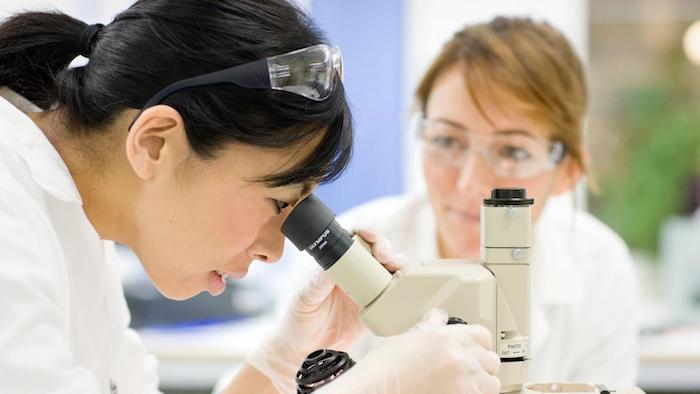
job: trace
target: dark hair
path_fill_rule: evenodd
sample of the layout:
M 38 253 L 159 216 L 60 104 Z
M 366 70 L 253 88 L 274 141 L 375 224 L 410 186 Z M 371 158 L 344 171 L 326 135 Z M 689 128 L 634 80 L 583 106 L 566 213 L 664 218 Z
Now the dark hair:
M 65 14 L 54 12 L 28 12 L 15 15 L 0 23 L 0 86 L 7 86 L 44 110 L 60 108 L 73 133 L 100 132 L 128 108 L 140 109 L 153 94 L 175 81 L 276 55 L 323 42 L 323 36 L 305 14 L 285 0 L 185 0 L 174 2 L 167 0 L 139 0 L 98 32 L 88 65 L 68 69 L 71 61 L 83 51 L 86 24 Z M 338 83 L 332 95 L 326 100 L 317 102 L 287 92 L 246 89 L 230 84 L 185 89 L 170 95 L 162 103 L 173 107 L 182 115 L 191 149 L 202 158 L 211 158 L 228 143 L 240 143 L 269 148 L 298 147 L 320 133 L 325 133 L 317 148 L 296 168 L 259 180 L 274 186 L 305 182 L 325 182 L 335 179 L 343 172 L 350 158 L 352 145 L 352 122 L 342 83 Z

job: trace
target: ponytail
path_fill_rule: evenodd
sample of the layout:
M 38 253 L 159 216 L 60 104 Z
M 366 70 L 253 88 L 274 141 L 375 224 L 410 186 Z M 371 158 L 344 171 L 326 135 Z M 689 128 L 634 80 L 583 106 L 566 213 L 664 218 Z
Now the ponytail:
M 62 13 L 42 12 L 28 12 L 15 15 L 0 23 L 0 86 L 7 86 L 42 109 L 47 110 L 57 103 L 59 93 L 57 77 L 81 51 L 81 36 L 87 25 L 80 21 Z

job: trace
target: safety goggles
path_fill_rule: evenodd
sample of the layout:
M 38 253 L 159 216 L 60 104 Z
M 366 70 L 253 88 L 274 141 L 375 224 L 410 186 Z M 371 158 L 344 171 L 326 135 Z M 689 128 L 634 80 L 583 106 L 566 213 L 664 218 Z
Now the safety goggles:
M 425 151 L 436 164 L 449 168 L 458 169 L 463 167 L 466 159 L 474 152 L 481 154 L 486 164 L 496 176 L 506 179 L 521 179 L 531 177 L 554 168 L 561 162 L 565 155 L 565 147 L 561 141 L 554 141 L 521 131 L 511 131 L 491 133 L 481 133 L 465 129 L 445 121 L 427 119 L 421 115 L 415 121 L 414 126 L 417 130 L 418 136 L 425 142 Z
M 289 92 L 316 101 L 322 101 L 329 97 L 337 84 L 336 77 L 342 81 L 343 75 L 342 57 L 339 48 L 324 44 L 320 44 L 305 48 L 202 75 L 178 81 L 162 89 L 149 99 L 141 111 L 158 104 L 170 95 L 180 90 L 197 87 L 226 83 L 231 83 L 243 88 L 254 89 L 269 89 Z

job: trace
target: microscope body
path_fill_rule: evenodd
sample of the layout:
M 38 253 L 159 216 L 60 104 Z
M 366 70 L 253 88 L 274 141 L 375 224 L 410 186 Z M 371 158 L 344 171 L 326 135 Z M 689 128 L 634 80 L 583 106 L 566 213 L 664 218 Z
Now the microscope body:
M 531 214 L 529 205 L 517 206 L 491 206 L 483 205 L 481 209 L 481 262 L 476 262 L 460 259 L 424 261 L 414 263 L 404 272 L 393 276 L 382 292 L 361 310 L 361 320 L 373 334 L 380 336 L 398 335 L 411 327 L 430 309 L 437 308 L 445 310 L 450 317 L 457 317 L 471 324 L 479 324 L 489 329 L 493 336 L 493 350 L 500 356 L 502 361 L 498 376 L 501 381 L 503 393 L 519 391 L 528 380 L 528 368 L 530 325 L 530 272 L 529 261 L 531 241 Z M 341 288 L 357 288 L 352 285 L 339 283 Z M 339 282 L 353 278 L 340 274 Z M 337 276 L 332 272 L 328 272 L 333 279 Z
M 480 261 L 476 262 L 465 260 L 439 260 L 415 262 L 400 272 L 393 275 L 374 259 L 366 243 L 357 235 L 353 236 L 336 223 L 334 213 L 313 196 L 309 197 L 292 211 L 282 228 L 284 234 L 301 250 L 305 250 L 316 260 L 326 273 L 360 308 L 360 318 L 370 331 L 379 336 L 387 336 L 401 334 L 418 322 L 431 308 L 443 308 L 450 317 L 460 319 L 468 324 L 479 324 L 489 329 L 493 338 L 492 348 L 501 358 L 501 366 L 497 375 L 501 383 L 501 393 L 538 394 L 552 393 L 565 394 L 607 394 L 614 392 L 601 385 L 572 382 L 529 383 L 528 366 L 530 355 L 530 264 L 532 237 L 531 218 L 532 199 L 527 199 L 525 189 L 494 189 L 490 198 L 485 199 L 481 209 Z M 297 374 L 299 393 L 309 393 L 340 375 L 354 364 L 347 353 L 321 350 L 310 354 Z
M 502 386 L 501 393 L 520 392 L 528 379 L 528 367 L 530 332 L 530 290 L 531 206 L 534 200 L 526 198 L 524 189 L 495 189 L 490 199 L 485 199 L 481 209 L 480 262 L 454 259 L 415 262 L 397 274 L 392 275 L 378 264 L 361 238 L 344 234 L 335 221 L 326 224 L 333 215 L 327 208 L 316 202 L 317 207 L 299 211 L 283 231 L 301 248 L 312 254 L 329 276 L 360 308 L 360 318 L 371 332 L 380 337 L 401 334 L 418 322 L 426 312 L 434 308 L 444 309 L 449 316 L 461 319 L 469 324 L 479 324 L 489 329 L 493 338 L 492 348 L 501 358 L 502 363 L 498 375 Z M 322 223 L 310 233 L 299 230 L 304 222 Z

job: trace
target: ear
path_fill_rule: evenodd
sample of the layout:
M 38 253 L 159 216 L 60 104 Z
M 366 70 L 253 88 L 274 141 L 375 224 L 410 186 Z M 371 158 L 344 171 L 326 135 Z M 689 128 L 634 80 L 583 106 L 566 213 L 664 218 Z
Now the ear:
M 149 180 L 159 173 L 175 166 L 187 158 L 191 150 L 187 138 L 183 120 L 179 113 L 172 107 L 165 105 L 158 105 L 147 109 L 140 114 L 129 131 L 126 140 L 126 154 L 129 162 L 136 175 L 143 180 Z
M 573 189 L 574 187 L 581 178 L 583 174 L 582 168 L 574 161 L 570 155 L 567 155 L 559 165 L 556 171 L 556 179 L 552 194 L 555 195 L 559 195 Z M 588 154 L 584 153 L 584 163 L 586 162 Z

